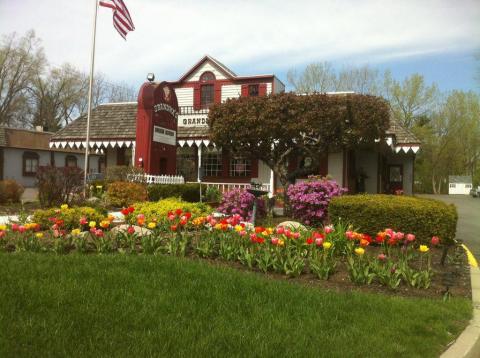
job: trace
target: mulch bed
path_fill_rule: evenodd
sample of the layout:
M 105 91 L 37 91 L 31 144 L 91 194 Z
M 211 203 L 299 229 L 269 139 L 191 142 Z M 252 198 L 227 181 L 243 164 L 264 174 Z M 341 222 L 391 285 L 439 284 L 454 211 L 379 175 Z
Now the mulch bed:
M 402 282 L 397 289 L 393 290 L 374 282 L 369 285 L 359 285 L 351 282 L 348 273 L 345 262 L 339 262 L 336 268 L 336 272 L 327 280 L 318 279 L 316 275 L 306 272 L 298 277 L 289 277 L 283 274 L 274 272 L 264 273 L 256 268 L 250 269 L 238 262 L 229 262 L 219 259 L 206 259 L 195 257 L 194 260 L 207 261 L 214 266 L 227 267 L 231 267 L 239 270 L 252 272 L 269 279 L 287 281 L 296 283 L 311 287 L 339 292 L 358 291 L 369 293 L 378 293 L 388 295 L 410 297 L 441 298 L 445 296 L 446 288 L 446 284 L 449 280 L 449 292 L 452 297 L 462 297 L 471 299 L 471 291 L 470 270 L 466 256 L 463 252 L 458 257 L 457 262 L 453 263 L 451 258 L 455 255 L 455 250 L 464 250 L 460 247 L 454 248 L 453 247 L 449 250 L 445 265 L 441 265 L 442 248 L 431 248 L 432 266 L 434 273 L 431 284 L 428 289 L 413 288 Z M 375 256 L 382 251 L 380 247 L 368 247 L 368 251 L 369 255 Z

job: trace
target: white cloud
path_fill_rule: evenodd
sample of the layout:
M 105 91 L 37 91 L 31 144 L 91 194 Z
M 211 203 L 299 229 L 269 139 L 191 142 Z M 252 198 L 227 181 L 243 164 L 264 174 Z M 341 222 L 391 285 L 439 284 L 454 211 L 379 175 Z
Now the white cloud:
M 175 80 L 207 52 L 241 74 L 250 74 L 279 71 L 296 65 L 313 61 L 342 61 L 347 58 L 350 63 L 380 62 L 410 56 L 436 53 L 440 54 L 469 50 L 480 46 L 480 29 L 478 23 L 480 16 L 480 5 L 477 0 L 438 1 L 334 0 L 325 1 L 237 0 L 184 0 L 125 0 L 136 27 L 125 43 L 112 27 L 111 10 L 100 7 L 97 30 L 96 69 L 113 78 L 137 84 L 143 81 L 146 73 L 153 71 L 158 79 Z M 57 64 L 69 61 L 87 72 L 89 65 L 93 1 L 19 0 L 0 0 L 0 33 L 23 32 L 33 27 L 42 40 L 48 59 Z

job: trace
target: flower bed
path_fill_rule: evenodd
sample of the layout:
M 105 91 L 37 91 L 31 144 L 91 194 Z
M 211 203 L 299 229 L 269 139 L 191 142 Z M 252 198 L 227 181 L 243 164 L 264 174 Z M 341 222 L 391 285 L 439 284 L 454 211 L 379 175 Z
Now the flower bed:
M 4 225 L 0 227 L 0 250 L 41 252 L 52 251 L 58 254 L 65 254 L 74 251 L 82 253 L 95 252 L 102 254 L 119 252 L 130 254 L 165 254 L 175 256 L 192 256 L 238 263 L 245 267 L 267 273 L 273 272 L 290 277 L 305 275 L 314 276 L 321 280 L 328 280 L 336 276 L 344 278 L 346 273 L 350 282 L 356 285 L 379 285 L 394 290 L 403 287 L 429 289 L 436 272 L 454 269 L 456 265 L 440 267 L 437 261 L 441 251 L 437 249 L 443 239 L 433 236 L 428 245 L 418 243 L 414 234 L 386 229 L 380 232 L 374 237 L 356 231 L 341 222 L 336 225 L 298 231 L 285 227 L 256 227 L 244 222 L 239 214 L 218 220 L 210 215 L 199 216 L 183 209 L 171 210 L 164 215 L 155 217 L 151 212 L 147 215 L 133 207 L 122 209 L 127 224 L 123 230 L 112 228 L 113 217 L 107 217 L 100 220 L 90 220 L 82 216 L 74 229 L 68 228 L 63 220 L 55 217 L 51 219 L 52 224 L 49 230 L 41 231 L 41 226 L 35 223 Z M 59 217 L 70 208 L 64 206 L 56 212 Z M 457 260 L 463 261 L 463 254 L 455 249 Z M 435 269 L 432 260 L 432 251 L 436 252 Z M 444 282 L 441 274 L 436 282 Z

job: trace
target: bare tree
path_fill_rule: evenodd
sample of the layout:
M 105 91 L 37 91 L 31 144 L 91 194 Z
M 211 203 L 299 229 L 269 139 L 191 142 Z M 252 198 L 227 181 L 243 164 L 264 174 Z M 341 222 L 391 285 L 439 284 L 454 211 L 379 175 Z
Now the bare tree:
M 26 35 L 20 38 L 14 33 L 10 35 L 3 37 L 0 44 L 0 124 L 7 125 L 25 125 L 29 118 L 31 112 L 29 107 L 28 88 L 31 87 L 36 74 L 43 73 L 46 61 L 40 42 L 36 37 L 34 31 L 29 31 Z

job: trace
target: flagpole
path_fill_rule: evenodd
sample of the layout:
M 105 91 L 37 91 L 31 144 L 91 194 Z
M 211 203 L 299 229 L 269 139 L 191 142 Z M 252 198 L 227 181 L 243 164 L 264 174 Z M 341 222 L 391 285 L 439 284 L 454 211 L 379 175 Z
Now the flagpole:
M 86 130 L 85 153 L 84 178 L 84 197 L 86 197 L 87 187 L 88 161 L 89 151 L 90 129 L 90 122 L 92 106 L 93 79 L 94 73 L 95 46 L 96 30 L 97 14 L 98 8 L 98 4 L 97 0 L 94 0 L 95 7 L 94 14 L 94 18 L 92 34 L 92 44 L 91 55 L 90 72 L 89 85 L 88 100 L 87 123 Z

